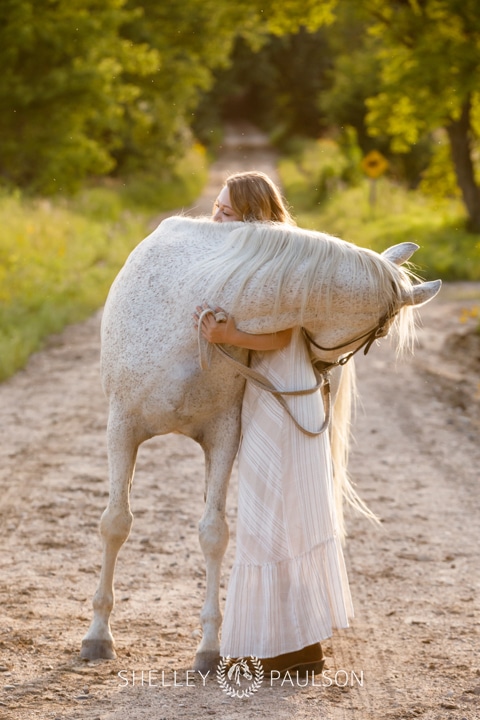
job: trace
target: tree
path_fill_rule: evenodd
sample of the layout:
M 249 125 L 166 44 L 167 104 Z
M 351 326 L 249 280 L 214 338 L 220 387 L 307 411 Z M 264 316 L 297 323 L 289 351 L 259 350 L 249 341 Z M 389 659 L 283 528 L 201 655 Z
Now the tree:
M 135 159 L 142 164 L 148 155 L 161 153 L 164 161 L 173 156 L 183 138 L 187 138 L 193 123 L 198 130 L 197 111 L 199 102 L 206 96 L 202 113 L 204 119 L 212 105 L 221 105 L 224 98 L 225 82 L 219 95 L 217 91 L 207 94 L 215 80 L 215 72 L 221 72 L 238 60 L 247 75 L 259 76 L 251 63 L 247 68 L 241 57 L 232 54 L 236 39 L 240 40 L 240 46 L 260 50 L 272 36 L 278 39 L 278 43 L 288 42 L 288 38 L 300 28 L 315 30 L 320 26 L 333 21 L 333 10 L 338 0 L 329 0 L 319 3 L 314 0 L 290 0 L 280 3 L 269 0 L 239 0 L 233 4 L 225 0 L 186 0 L 180 3 L 175 0 L 143 0 L 141 10 L 123 33 L 135 42 L 144 42 L 158 51 L 161 61 L 159 73 L 153 78 L 145 78 L 142 82 L 142 94 L 127 112 L 148 115 L 144 127 L 144 132 L 120 149 L 117 157 L 121 167 Z M 128 7 L 139 9 L 137 0 L 129 0 Z M 236 82 L 234 70 L 233 77 L 227 73 L 223 80 Z
M 327 75 L 327 84 L 318 97 L 318 105 L 326 123 L 330 128 L 341 129 L 340 139 L 355 137 L 364 155 L 375 149 L 389 156 L 390 173 L 402 181 L 406 181 L 412 187 L 417 186 L 432 157 L 432 141 L 429 135 L 422 137 L 414 146 L 402 149 L 401 153 L 391 152 L 390 139 L 386 134 L 371 136 L 367 122 L 367 100 L 376 94 L 380 84 L 380 75 L 382 67 L 381 51 L 383 47 L 381 38 L 371 34 L 372 17 L 364 10 L 364 4 L 345 0 L 337 6 L 335 22 L 328 32 L 328 53 L 332 60 L 332 66 Z M 354 137 L 349 128 L 355 129 Z
M 372 149 L 372 140 L 368 133 L 366 122 L 366 99 L 374 94 L 377 87 L 380 70 L 380 63 L 377 57 L 378 41 L 367 33 L 368 19 L 362 9 L 362 5 L 351 2 L 341 2 L 336 11 L 335 22 L 328 35 L 328 52 L 332 59 L 331 67 L 328 72 L 327 87 L 319 95 L 317 101 L 320 109 L 331 127 L 351 127 L 355 129 L 358 140 L 364 154 Z
M 148 164 L 161 170 L 183 151 L 190 138 L 189 129 L 200 91 L 209 87 L 214 69 L 227 63 L 234 38 L 240 35 L 259 45 L 268 33 L 280 35 L 297 30 L 301 25 L 313 30 L 331 19 L 336 0 L 286 0 L 282 4 L 271 0 L 239 0 L 233 4 L 226 0 L 75 0 L 2 0 L 0 7 L 0 137 L 0 180 L 44 193 L 74 189 L 85 177 L 142 168 Z
M 371 135 L 391 137 L 393 151 L 403 152 L 417 143 L 423 135 L 441 127 L 445 128 L 449 138 L 453 163 L 467 213 L 469 230 L 480 234 L 480 188 L 475 177 L 473 154 L 475 141 L 478 137 L 478 118 L 480 103 L 478 80 L 480 69 L 480 17 L 477 0 L 365 0 L 363 7 L 370 19 L 369 31 L 379 42 L 378 58 L 381 64 L 378 91 L 367 101 L 368 109 L 367 121 Z
M 208 140 L 208 133 L 213 125 L 221 125 L 224 120 L 249 120 L 269 132 L 279 142 L 298 136 L 317 137 L 324 128 L 317 101 L 319 93 L 324 90 L 326 73 L 331 62 L 324 28 L 310 34 L 303 26 L 298 32 L 279 37 L 271 34 L 266 37 L 260 49 L 253 49 L 244 38 L 238 38 L 231 55 L 231 65 L 217 72 L 214 85 L 208 93 L 204 95 L 196 112 L 195 130 L 204 140 Z
M 46 193 L 75 189 L 87 174 L 104 174 L 113 168 L 112 150 L 117 144 L 116 130 L 122 120 L 122 108 L 138 96 L 138 87 L 126 78 L 155 72 L 158 66 L 157 52 L 145 45 L 135 45 L 120 36 L 119 29 L 130 17 L 121 0 L 47 0 L 39 4 L 33 0 L 3 0 L 0 10 L 0 64 L 2 68 L 0 79 L 0 176 L 6 182 Z

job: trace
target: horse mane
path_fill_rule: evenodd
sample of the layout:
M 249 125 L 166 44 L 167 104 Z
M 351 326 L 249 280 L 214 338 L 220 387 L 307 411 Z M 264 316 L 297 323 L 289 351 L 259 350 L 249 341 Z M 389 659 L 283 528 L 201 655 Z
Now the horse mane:
M 373 299 L 384 311 L 394 309 L 400 298 L 409 294 L 414 276 L 407 268 L 397 266 L 378 253 L 326 234 L 280 223 L 236 223 L 222 245 L 222 251 L 208 251 L 195 267 L 195 272 L 207 279 L 207 295 L 213 303 L 227 286 L 233 289 L 232 312 L 249 286 L 259 293 L 264 288 L 275 293 L 274 308 L 278 310 L 282 291 L 293 284 L 301 296 L 301 319 L 303 323 L 307 309 L 311 311 L 312 291 L 314 287 L 318 305 L 317 311 L 328 312 L 331 296 L 340 268 L 343 275 L 348 274 L 348 281 L 343 290 L 353 296 L 359 281 L 367 288 Z M 399 348 L 413 343 L 413 323 L 411 313 L 401 311 L 396 323 L 399 339 Z

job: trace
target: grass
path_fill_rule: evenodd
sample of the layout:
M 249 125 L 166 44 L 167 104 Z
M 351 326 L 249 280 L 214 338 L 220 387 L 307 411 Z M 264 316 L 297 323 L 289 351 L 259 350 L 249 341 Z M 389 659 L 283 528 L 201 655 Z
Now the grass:
M 45 337 L 62 329 L 65 325 L 82 320 L 103 304 L 112 282 L 130 252 L 147 233 L 152 217 L 162 212 L 188 205 L 198 196 L 206 179 L 205 157 L 199 148 L 194 148 L 187 158 L 182 160 L 168 179 L 145 173 L 126 182 L 105 183 L 87 188 L 74 199 L 43 200 L 22 198 L 19 192 L 0 197 L 0 380 L 4 380 L 24 365 L 31 353 L 40 348 Z

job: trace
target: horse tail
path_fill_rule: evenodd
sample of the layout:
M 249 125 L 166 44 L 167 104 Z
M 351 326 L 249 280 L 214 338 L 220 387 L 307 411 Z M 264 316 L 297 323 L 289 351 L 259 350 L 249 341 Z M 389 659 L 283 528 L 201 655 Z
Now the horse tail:
M 352 359 L 343 366 L 333 406 L 332 421 L 330 432 L 330 437 L 333 467 L 334 489 L 334 498 L 339 536 L 343 542 L 346 536 L 344 516 L 344 506 L 346 502 L 367 517 L 374 521 L 379 522 L 378 518 L 368 507 L 357 493 L 348 475 L 348 462 L 352 423 L 354 415 L 357 395 L 356 388 L 356 373 L 354 360 Z

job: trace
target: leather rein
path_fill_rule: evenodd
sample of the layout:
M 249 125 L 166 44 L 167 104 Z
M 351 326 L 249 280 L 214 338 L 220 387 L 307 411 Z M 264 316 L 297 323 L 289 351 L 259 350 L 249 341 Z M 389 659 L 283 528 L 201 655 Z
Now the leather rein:
M 362 347 L 366 356 L 374 341 L 385 334 L 385 326 L 398 312 L 389 311 L 383 316 L 376 327 L 357 337 L 339 345 L 328 348 L 322 346 L 315 342 L 308 332 L 302 327 L 304 337 L 308 344 L 325 352 L 339 350 L 361 340 L 364 340 L 357 348 L 333 362 L 319 360 L 312 360 L 312 365 L 318 382 L 312 387 L 300 390 L 279 390 L 264 376 L 236 359 L 220 344 L 208 345 L 217 352 L 243 376 L 261 389 L 271 393 L 286 411 L 297 428 L 306 435 L 313 437 L 323 434 L 328 428 L 331 418 L 331 398 L 330 371 L 336 367 L 345 365 Z M 285 399 L 286 396 L 296 396 L 314 394 L 317 390 L 321 391 L 324 408 L 324 421 L 319 430 L 310 430 L 301 425 L 293 415 Z M 201 331 L 202 319 L 208 314 L 213 314 L 217 322 L 226 322 L 226 317 L 224 313 L 216 313 L 207 307 L 200 315 L 198 321 L 198 339 L 201 369 L 207 369 L 210 365 L 210 358 L 206 356 Z

